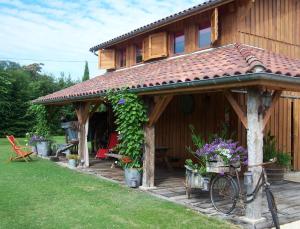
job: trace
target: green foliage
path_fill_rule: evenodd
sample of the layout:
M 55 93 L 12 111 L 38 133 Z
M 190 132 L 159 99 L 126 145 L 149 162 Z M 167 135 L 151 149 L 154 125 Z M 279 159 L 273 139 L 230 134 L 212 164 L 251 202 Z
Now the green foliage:
M 273 137 L 269 131 L 268 134 L 264 137 L 263 142 L 263 158 L 265 162 L 270 160 L 276 157 L 277 152 L 276 147 L 276 140 L 274 135 Z
M 194 171 L 192 172 L 198 173 L 203 176 L 207 175 L 208 174 L 206 170 L 206 166 L 203 166 L 193 162 L 191 159 L 187 159 L 185 162 L 185 165 L 191 169 L 192 170 Z
M 291 157 L 288 153 L 282 152 L 277 151 L 276 146 L 276 141 L 275 136 L 271 135 L 271 134 L 269 131 L 268 134 L 264 137 L 263 142 L 264 143 L 263 148 L 263 158 L 264 162 L 267 162 L 276 157 L 277 159 L 276 164 L 277 164 L 284 167 L 289 167 L 291 164 Z
M 205 140 L 201 134 L 196 133 L 195 128 L 194 126 L 190 124 L 189 126 L 191 133 L 191 138 L 193 143 L 193 147 L 189 146 L 186 147 L 187 151 L 193 155 L 194 156 L 196 150 L 202 148 L 205 144 L 206 143 Z M 199 158 L 197 157 L 198 161 L 199 159 L 200 167 L 206 167 L 206 160 L 203 158 Z
M 57 79 L 51 76 L 40 73 L 43 65 L 35 63 L 27 66 L 21 66 L 15 62 L 5 61 L 0 61 L 0 115 L 1 119 L 0 126 L 0 136 L 7 134 L 11 134 L 17 136 L 24 136 L 34 124 L 34 120 L 30 114 L 27 111 L 30 105 L 29 101 L 36 99 L 38 97 L 43 96 L 73 85 L 74 83 L 69 76 L 66 78 L 62 72 L 61 76 Z M 49 109 L 49 116 L 51 116 L 51 123 L 50 127 L 52 132 L 55 134 L 59 134 L 63 131 L 60 127 L 60 120 L 61 116 L 74 116 L 74 109 L 70 106 L 65 107 L 58 107 Z
M 85 65 L 84 74 L 82 80 L 83 81 L 89 80 L 89 70 L 88 63 L 86 60 Z
M 44 105 L 39 105 L 31 104 L 28 110 L 30 115 L 32 115 L 33 118 L 35 122 L 34 123 L 34 127 L 33 125 L 32 131 L 39 136 L 41 136 L 47 139 L 50 137 L 50 129 L 47 118 L 47 114 L 48 114 L 47 110 Z
M 292 159 L 290 155 L 288 153 L 282 152 L 277 152 L 276 156 L 277 160 L 277 164 L 282 166 L 285 167 L 290 167 L 291 163 L 291 159 Z
M 122 165 L 126 168 L 142 168 L 142 146 L 144 142 L 143 124 L 147 122 L 147 118 L 146 111 L 145 107 L 141 99 L 135 94 L 131 93 L 126 90 L 121 91 L 116 93 L 111 91 L 108 94 L 108 99 L 112 106 L 114 112 L 116 116 L 116 121 L 117 129 L 120 133 L 120 140 L 118 148 L 120 154 L 131 158 L 132 162 Z

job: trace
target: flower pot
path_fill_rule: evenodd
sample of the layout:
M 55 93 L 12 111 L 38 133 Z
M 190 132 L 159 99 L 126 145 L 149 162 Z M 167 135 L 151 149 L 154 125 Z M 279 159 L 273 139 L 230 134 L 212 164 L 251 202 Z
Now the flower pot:
M 31 152 L 35 153 L 36 155 L 37 153 L 37 147 L 35 146 L 31 146 Z
M 36 143 L 36 146 L 38 155 L 46 157 L 50 155 L 50 142 L 48 141 L 40 141 Z
M 284 177 L 285 167 L 280 166 L 276 165 L 271 165 L 273 166 L 269 166 L 265 168 L 266 173 L 267 175 L 268 181 L 272 183 L 273 182 L 278 182 L 283 181 Z
M 128 187 L 135 188 L 139 187 L 141 184 L 141 175 L 142 175 L 139 169 L 133 168 L 125 168 L 125 182 Z
M 71 168 L 75 168 L 77 164 L 77 161 L 74 159 L 69 159 L 68 162 L 68 166 Z

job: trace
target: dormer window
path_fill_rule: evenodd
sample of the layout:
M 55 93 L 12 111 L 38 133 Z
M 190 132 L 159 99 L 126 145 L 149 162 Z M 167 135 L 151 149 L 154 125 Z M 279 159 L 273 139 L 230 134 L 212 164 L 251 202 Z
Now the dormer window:
M 198 33 L 198 44 L 199 48 L 207 48 L 211 46 L 211 28 L 210 26 L 208 27 L 200 27 Z
M 185 44 L 185 39 L 184 32 L 178 32 L 180 33 L 175 33 L 174 36 L 174 54 L 179 54 L 184 52 Z
M 141 63 L 143 60 L 143 55 L 142 44 L 139 44 L 135 45 L 135 57 L 136 63 Z
M 126 49 L 124 48 L 125 49 L 120 49 L 119 52 L 119 56 L 118 54 L 119 60 L 119 66 L 122 67 L 126 67 Z

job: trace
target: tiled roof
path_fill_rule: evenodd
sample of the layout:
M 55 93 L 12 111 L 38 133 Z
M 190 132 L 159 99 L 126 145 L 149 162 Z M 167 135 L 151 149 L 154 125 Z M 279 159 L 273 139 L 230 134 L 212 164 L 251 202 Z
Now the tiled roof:
M 150 31 L 166 24 L 185 17 L 201 10 L 207 10 L 215 6 L 226 3 L 226 2 L 230 2 L 230 0 L 210 0 L 202 3 L 193 7 L 187 9 L 174 14 L 144 26 L 112 39 L 90 48 L 91 53 L 100 49 L 106 48 L 114 44 L 122 41 L 129 38 L 133 37 L 142 33 Z
M 55 103 L 55 101 L 65 101 L 82 97 L 93 97 L 101 95 L 110 89 L 118 89 L 126 87 L 133 89 L 137 89 L 146 88 L 151 90 L 151 88 L 158 90 L 157 86 L 174 85 L 181 82 L 197 82 L 212 79 L 216 79 L 235 76 L 253 72 L 255 67 L 260 67 L 264 72 L 278 74 L 283 77 L 287 76 L 300 77 L 300 60 L 293 59 L 258 48 L 239 44 L 234 44 L 221 47 L 173 57 L 135 66 L 128 68 L 106 73 L 89 80 L 70 87 L 46 96 L 38 98 L 35 102 L 47 103 Z

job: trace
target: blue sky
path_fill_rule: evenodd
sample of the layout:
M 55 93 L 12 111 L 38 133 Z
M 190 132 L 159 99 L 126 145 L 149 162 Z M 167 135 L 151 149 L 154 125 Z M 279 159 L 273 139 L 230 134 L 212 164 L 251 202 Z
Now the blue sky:
M 89 62 L 90 73 L 91 77 L 98 75 L 102 73 L 97 66 L 97 57 L 87 50 L 93 46 L 144 25 L 202 2 L 204 0 L 132 0 L 128 1 L 116 0 L 92 0 L 66 1 L 50 0 L 46 1 L 18 0 L 0 0 L 0 61 L 9 58 L 14 61 L 24 64 L 29 64 L 35 62 L 41 62 L 45 63 L 44 72 L 59 76 L 61 72 L 65 72 L 66 76 L 70 73 L 73 79 L 79 79 L 82 77 L 85 59 Z

